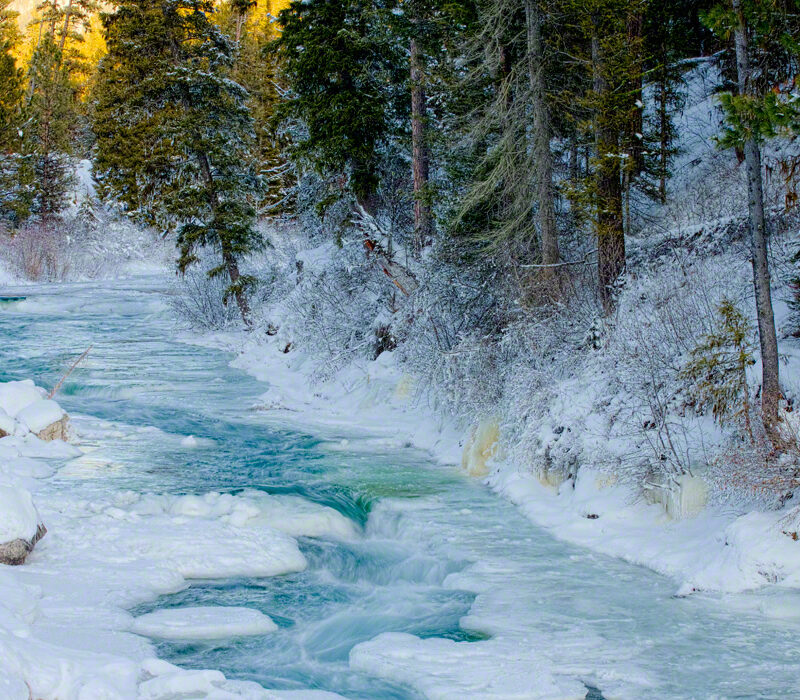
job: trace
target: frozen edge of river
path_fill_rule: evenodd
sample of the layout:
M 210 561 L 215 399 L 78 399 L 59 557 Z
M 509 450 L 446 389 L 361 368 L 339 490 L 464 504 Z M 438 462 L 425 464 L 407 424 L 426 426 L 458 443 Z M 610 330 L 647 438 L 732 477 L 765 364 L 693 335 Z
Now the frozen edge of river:
M 787 592 L 787 596 L 757 603 L 758 609 L 767 616 L 800 618 L 800 596 L 792 594 L 800 587 L 800 544 L 783 532 L 797 529 L 797 506 L 771 512 L 753 512 L 737 516 L 710 505 L 695 517 L 676 521 L 669 518 L 661 505 L 645 504 L 630 486 L 612 483 L 608 476 L 583 465 L 576 480 L 567 480 L 557 488 L 543 485 L 530 468 L 503 458 L 492 462 L 484 484 L 522 509 L 526 517 L 560 539 L 646 567 L 675 579 L 679 596 L 701 591 L 722 594 L 740 593 L 767 587 Z M 289 425 L 313 426 L 334 441 L 344 438 L 348 450 L 357 449 L 359 441 L 368 449 L 415 447 L 427 451 L 441 464 L 460 465 L 466 430 L 433 408 L 415 401 L 412 381 L 398 369 L 390 353 L 383 353 L 376 361 L 349 367 L 327 383 L 314 385 L 312 359 L 297 351 L 285 354 L 276 339 L 258 343 L 238 333 L 219 333 L 198 338 L 189 335 L 185 340 L 237 352 L 233 365 L 271 385 L 256 408 Z M 361 431 L 360 441 L 349 437 Z

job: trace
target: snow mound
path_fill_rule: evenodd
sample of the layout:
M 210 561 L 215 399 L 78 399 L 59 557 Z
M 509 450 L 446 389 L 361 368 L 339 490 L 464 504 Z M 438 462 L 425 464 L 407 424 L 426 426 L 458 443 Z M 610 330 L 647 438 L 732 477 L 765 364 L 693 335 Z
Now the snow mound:
M 20 411 L 28 406 L 45 398 L 47 394 L 45 390 L 36 386 L 32 380 L 27 379 L 19 381 L 13 381 L 5 383 L 0 383 L 0 408 L 7 414 L 12 417 L 16 417 Z
M 29 491 L 11 486 L 0 486 L 0 543 L 4 543 L 19 539 L 30 541 L 36 534 L 40 519 Z
M 31 403 L 21 410 L 17 415 L 17 420 L 32 433 L 39 433 L 51 425 L 61 420 L 64 416 L 65 412 L 55 401 L 45 399 Z
M 257 610 L 243 607 L 186 607 L 184 608 L 164 609 L 140 616 L 134 620 L 131 630 L 140 635 L 162 639 L 181 640 L 197 640 L 222 639 L 230 637 L 260 635 L 275 632 L 279 628 L 268 616 Z
M 422 639 L 406 633 L 384 633 L 370 641 L 358 645 L 350 652 L 350 667 L 383 678 L 412 686 L 430 700 L 459 697 L 492 700 L 573 698 L 577 700 L 586 697 L 586 688 L 581 682 L 551 674 L 548 660 L 543 657 L 538 665 L 531 655 L 520 655 L 518 646 L 495 640 L 476 644 L 439 638 Z
M 0 383 L 0 437 L 13 436 L 23 437 L 31 433 L 48 440 L 64 437 L 65 423 L 59 424 L 66 415 L 65 411 L 54 401 L 46 398 L 47 392 L 42 388 L 35 385 L 32 380 L 22 380 Z

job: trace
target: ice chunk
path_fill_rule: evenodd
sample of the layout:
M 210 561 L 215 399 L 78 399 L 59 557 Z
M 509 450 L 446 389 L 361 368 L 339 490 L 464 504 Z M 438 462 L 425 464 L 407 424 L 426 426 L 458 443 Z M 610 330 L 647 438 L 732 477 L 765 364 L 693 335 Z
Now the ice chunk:
M 7 435 L 14 435 L 17 427 L 17 423 L 4 409 L 0 407 L 0 437 Z
M 243 607 L 186 607 L 180 608 L 164 609 L 140 616 L 134 620 L 131 630 L 137 634 L 162 639 L 196 640 L 219 639 L 241 636 L 261 635 L 276 631 L 278 627 L 268 616 L 257 610 Z

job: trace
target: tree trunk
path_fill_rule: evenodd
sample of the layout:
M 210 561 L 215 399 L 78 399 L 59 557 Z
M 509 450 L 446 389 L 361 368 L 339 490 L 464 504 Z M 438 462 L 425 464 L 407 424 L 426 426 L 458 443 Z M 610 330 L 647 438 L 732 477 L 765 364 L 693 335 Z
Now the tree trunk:
M 252 327 L 252 319 L 246 292 L 239 283 L 241 276 L 236 257 L 222 238 L 220 236 L 220 245 L 224 265 L 228 273 L 233 293 L 243 321 L 248 329 Z M 219 203 L 209 159 L 205 152 L 199 151 L 197 155 L 210 194 L 212 211 L 216 213 Z
M 666 186 L 667 182 L 668 153 L 669 143 L 669 117 L 667 107 L 668 90 L 667 81 L 666 70 L 664 70 L 659 83 L 659 117 L 660 139 L 659 168 L 659 200 L 662 204 L 666 204 L 667 194 Z
M 595 175 L 597 207 L 598 277 L 600 298 L 606 314 L 612 310 L 614 301 L 613 286 L 625 268 L 625 246 L 620 159 L 619 154 L 619 136 L 609 124 L 610 118 L 604 112 L 602 101 L 610 89 L 603 74 L 603 56 L 598 36 L 596 32 L 592 38 L 592 57 L 594 76 L 594 90 L 598 104 L 595 109 L 595 133 L 598 161 Z
M 745 143 L 744 150 L 748 187 L 748 199 L 751 237 L 753 276 L 762 365 L 762 380 L 761 403 L 764 426 L 774 443 L 777 437 L 778 405 L 780 395 L 778 349 L 771 296 L 770 277 L 767 250 L 767 233 L 764 213 L 760 148 L 755 138 L 750 137 Z M 735 40 L 739 94 L 743 95 L 752 94 L 751 73 L 749 56 L 747 23 L 739 0 L 732 0 L 733 9 L 737 16 Z
M 640 175 L 644 169 L 644 152 L 642 135 L 644 131 L 644 109 L 638 105 L 643 103 L 643 71 L 642 40 L 644 19 L 641 10 L 637 9 L 630 12 L 628 20 L 628 34 L 630 51 L 633 55 L 632 65 L 635 73 L 631 78 L 630 90 L 635 97 L 636 106 L 631 115 L 629 145 L 631 160 L 626 169 L 632 172 L 630 177 L 634 178 Z
M 424 246 L 431 242 L 433 230 L 433 222 L 428 190 L 429 174 L 429 153 L 426 136 L 427 101 L 423 80 L 422 58 L 416 40 L 412 38 L 410 49 L 410 68 L 412 115 L 412 160 L 414 201 L 414 252 L 419 257 Z
M 551 131 L 544 78 L 543 43 L 540 29 L 542 23 L 538 0 L 525 0 L 527 35 L 528 67 L 533 109 L 533 146 L 538 205 L 538 216 L 541 236 L 542 264 L 553 265 L 558 264 L 560 257 L 555 217 L 553 178 L 553 163 L 550 141 Z M 546 272 L 553 273 L 556 268 L 543 268 Z
M 65 47 L 67 35 L 68 34 L 71 17 L 72 8 L 73 4 L 73 0 L 69 0 L 69 1 L 65 10 L 65 16 L 63 29 L 62 34 L 59 45 L 59 49 L 62 54 Z M 62 57 L 59 57 L 59 63 L 62 59 Z

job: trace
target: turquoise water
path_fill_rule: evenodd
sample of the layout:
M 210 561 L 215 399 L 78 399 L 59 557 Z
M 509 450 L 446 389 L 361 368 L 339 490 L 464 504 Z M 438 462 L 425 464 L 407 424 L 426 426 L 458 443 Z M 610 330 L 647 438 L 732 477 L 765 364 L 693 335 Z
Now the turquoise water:
M 218 668 L 230 677 L 252 680 L 275 689 L 325 688 L 351 698 L 418 698 L 415 690 L 349 669 L 348 658 L 351 647 L 389 630 L 480 645 L 487 634 L 461 626 L 464 615 L 495 616 L 492 635 L 530 634 L 528 653 L 545 655 L 584 682 L 590 697 L 598 699 L 609 676 L 636 698 L 779 698 L 800 696 L 800 629 L 796 622 L 777 622 L 741 612 L 742 607 L 710 596 L 675 599 L 676 583 L 646 570 L 561 543 L 523 518 L 517 510 L 451 469 L 435 465 L 423 453 L 409 449 L 390 451 L 358 449 L 355 435 L 320 434 L 291 427 L 253 408 L 267 387 L 229 366 L 230 354 L 180 342 L 157 279 L 126 282 L 25 288 L 26 300 L 0 308 L 0 381 L 32 377 L 39 385 L 53 386 L 70 361 L 93 343 L 88 361 L 67 381 L 58 400 L 71 413 L 84 443 L 94 445 L 115 467 L 91 480 L 55 476 L 52 487 L 90 492 L 117 489 L 177 494 L 256 489 L 275 494 L 294 494 L 337 509 L 356 523 L 364 535 L 353 542 L 300 538 L 300 545 L 310 565 L 305 572 L 286 576 L 196 582 L 186 590 L 139 607 L 134 613 L 186 605 L 243 605 L 267 612 L 281 628 L 273 635 L 199 643 L 158 643 L 159 655 L 188 668 Z M 483 566 L 489 588 L 506 591 L 515 613 L 504 616 L 470 592 L 444 586 L 447 575 Z M 187 451 L 180 440 L 190 434 L 199 439 L 199 447 Z

